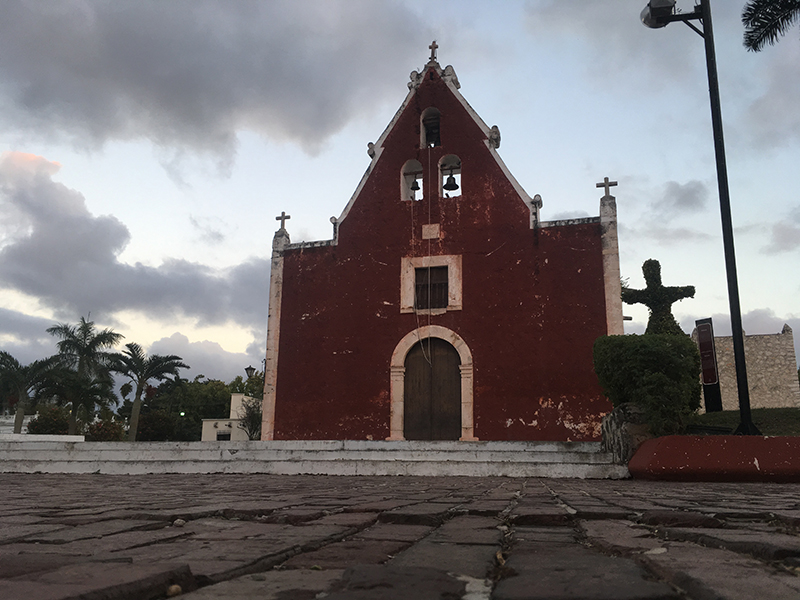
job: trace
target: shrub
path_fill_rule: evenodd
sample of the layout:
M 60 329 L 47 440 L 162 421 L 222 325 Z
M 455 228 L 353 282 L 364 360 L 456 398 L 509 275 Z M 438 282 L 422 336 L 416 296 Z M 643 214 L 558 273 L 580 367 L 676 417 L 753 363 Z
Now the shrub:
M 119 421 L 111 420 L 102 420 L 91 423 L 86 429 L 86 441 L 122 441 L 125 437 L 125 430 L 123 426 Z
M 686 335 L 650 334 L 646 335 L 606 336 L 597 339 L 594 345 L 594 367 L 601 385 L 614 406 L 627 402 L 635 403 L 645 409 L 645 418 L 654 436 L 682 433 L 700 406 L 700 358 L 695 344 Z
M 69 428 L 69 418 L 66 410 L 57 406 L 44 406 L 39 409 L 35 417 L 28 423 L 27 430 L 29 434 L 47 434 L 64 435 L 68 434 Z

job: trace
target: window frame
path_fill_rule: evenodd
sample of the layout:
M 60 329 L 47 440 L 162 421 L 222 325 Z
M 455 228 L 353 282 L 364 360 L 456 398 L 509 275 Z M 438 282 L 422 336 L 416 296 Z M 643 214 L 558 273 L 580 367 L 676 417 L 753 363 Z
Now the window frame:
M 430 315 L 443 314 L 448 311 L 462 310 L 462 257 L 458 255 L 442 255 L 438 256 L 414 257 L 401 257 L 400 313 L 432 314 Z M 447 267 L 448 295 L 448 302 L 445 308 L 415 308 L 416 269 L 428 267 Z

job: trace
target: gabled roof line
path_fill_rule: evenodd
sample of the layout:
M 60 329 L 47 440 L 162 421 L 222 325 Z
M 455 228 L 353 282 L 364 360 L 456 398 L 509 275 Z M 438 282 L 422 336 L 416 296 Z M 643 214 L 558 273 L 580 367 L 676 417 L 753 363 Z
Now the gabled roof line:
M 489 127 L 467 101 L 459 91 L 460 85 L 453 66 L 449 65 L 442 69 L 437 61 L 431 60 L 425 66 L 421 73 L 415 70 L 410 73 L 409 91 L 406 97 L 381 135 L 370 149 L 374 151 L 371 162 L 361 179 L 358 185 L 337 221 L 336 234 L 334 238 L 334 243 L 338 242 L 338 226 L 347 216 L 352 206 L 362 190 L 373 168 L 377 163 L 384 149 L 383 144 L 395 126 L 400 117 L 410 103 L 429 69 L 434 69 L 457 99 L 479 127 L 486 137 L 484 141 L 497 164 L 512 186 L 531 213 L 531 224 L 538 222 L 538 207 L 511 173 L 497 151 L 500 144 L 500 134 L 497 126 Z

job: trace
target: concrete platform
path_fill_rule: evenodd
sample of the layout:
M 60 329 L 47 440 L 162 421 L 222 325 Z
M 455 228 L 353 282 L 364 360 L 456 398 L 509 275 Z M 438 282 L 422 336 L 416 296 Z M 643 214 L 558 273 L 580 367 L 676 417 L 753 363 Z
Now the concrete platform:
M 610 454 L 600 452 L 600 443 L 578 442 L 431 442 L 409 441 L 285 441 L 259 442 L 87 442 L 79 443 L 31 440 L 0 441 L 0 473 L 93 473 L 116 474 L 181 473 L 250 473 L 271 474 L 465 476 L 487 476 L 617 479 L 629 477 L 626 466 L 613 464 Z

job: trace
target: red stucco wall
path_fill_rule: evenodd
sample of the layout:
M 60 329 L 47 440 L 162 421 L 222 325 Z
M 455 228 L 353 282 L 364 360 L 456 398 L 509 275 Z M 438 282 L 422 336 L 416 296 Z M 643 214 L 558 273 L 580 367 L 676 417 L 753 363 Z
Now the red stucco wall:
M 592 368 L 591 348 L 595 339 L 606 332 L 600 225 L 592 223 L 531 230 L 529 211 L 488 150 L 483 132 L 434 71 L 430 72 L 386 139 L 384 149 L 366 183 L 340 227 L 337 246 L 285 250 L 277 386 L 275 439 L 383 439 L 389 435 L 390 395 L 389 359 L 401 338 L 421 325 L 440 325 L 455 331 L 468 345 L 473 355 L 475 435 L 482 440 L 599 440 L 599 416 L 611 409 L 603 397 Z M 463 310 L 432 316 L 400 313 L 400 266 L 402 256 L 461 255 L 463 271 Z M 457 154 L 462 162 L 462 196 L 439 200 L 436 182 L 438 160 L 446 154 Z M 407 159 L 418 159 L 424 170 L 424 199 L 417 202 L 400 199 L 400 172 Z M 419 149 L 419 117 L 429 105 L 441 110 L 442 147 Z M 421 240 L 421 226 L 426 223 L 439 223 L 443 234 L 439 240 Z
M 647 440 L 639 448 L 629 463 L 628 468 L 633 477 L 639 479 L 681 481 L 723 481 L 742 482 L 747 481 L 800 482 L 800 438 L 794 437 L 728 436 L 668 436 Z

